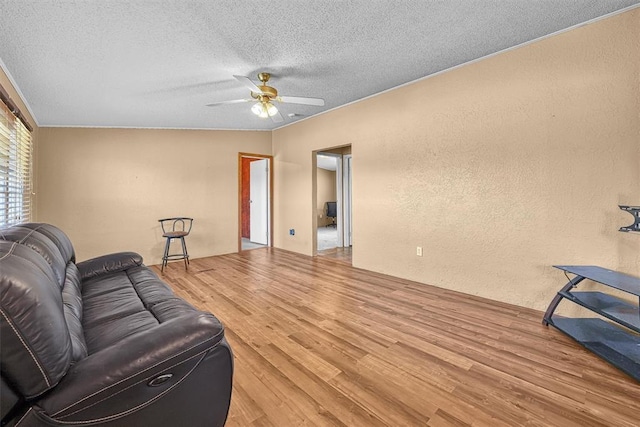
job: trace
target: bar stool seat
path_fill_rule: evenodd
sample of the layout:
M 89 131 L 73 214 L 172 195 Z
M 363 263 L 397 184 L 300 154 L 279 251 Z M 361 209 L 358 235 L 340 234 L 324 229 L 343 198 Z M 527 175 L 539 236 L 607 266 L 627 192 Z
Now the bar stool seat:
M 189 257 L 186 245 L 185 238 L 190 233 L 192 225 L 193 218 L 183 217 L 177 217 L 173 218 L 165 218 L 159 220 L 163 232 L 163 236 L 166 240 L 165 248 L 162 260 L 161 272 L 170 260 L 184 260 L 185 265 L 185 269 L 188 269 L 189 261 Z M 171 254 L 169 254 L 171 241 L 175 239 L 179 239 L 181 243 L 182 252 Z
M 163 237 L 174 238 L 178 238 L 186 236 L 190 233 L 182 231 L 181 231 L 170 231 L 172 232 L 167 232 L 163 234 Z

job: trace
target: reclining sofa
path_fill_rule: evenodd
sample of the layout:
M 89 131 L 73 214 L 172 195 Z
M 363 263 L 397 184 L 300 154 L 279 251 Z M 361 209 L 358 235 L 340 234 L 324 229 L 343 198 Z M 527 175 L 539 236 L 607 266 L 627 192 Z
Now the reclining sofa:
M 151 270 L 143 265 L 141 256 L 132 252 L 110 254 L 75 264 L 74 246 L 60 229 L 48 224 L 28 223 L 0 231 L 0 331 L 1 371 L 0 408 L 2 425 L 20 427 L 43 426 L 223 426 L 229 410 L 232 386 L 233 357 L 221 324 L 213 315 L 198 310 L 174 295 L 170 288 Z

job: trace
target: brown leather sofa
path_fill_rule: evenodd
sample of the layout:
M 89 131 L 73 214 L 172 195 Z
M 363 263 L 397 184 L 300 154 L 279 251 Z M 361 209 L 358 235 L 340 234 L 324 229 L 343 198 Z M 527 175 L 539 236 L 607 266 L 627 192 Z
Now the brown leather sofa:
M 222 426 L 226 422 L 232 390 L 233 357 L 221 324 L 213 315 L 198 310 L 180 298 L 151 270 L 143 265 L 141 256 L 132 252 L 111 254 L 75 264 L 74 246 L 60 229 L 51 225 L 31 223 L 0 230 L 0 289 L 1 293 L 0 328 L 1 373 L 0 406 L 2 425 L 20 427 L 43 426 Z

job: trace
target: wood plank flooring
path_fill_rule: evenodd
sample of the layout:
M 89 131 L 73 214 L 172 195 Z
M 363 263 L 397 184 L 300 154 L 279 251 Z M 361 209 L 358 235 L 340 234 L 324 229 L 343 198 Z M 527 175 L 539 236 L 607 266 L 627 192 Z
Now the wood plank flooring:
M 317 251 L 317 256 L 329 258 L 337 262 L 340 262 L 348 265 L 352 265 L 352 247 L 336 247 L 338 248 L 326 249 L 328 250 Z
M 170 264 L 162 276 L 180 295 L 202 309 L 214 313 L 226 326 L 226 336 L 235 354 L 234 388 L 227 426 L 452 426 L 640 426 L 640 384 L 586 350 L 555 329 L 542 326 L 540 312 L 357 269 L 328 257 L 308 257 L 281 250 L 265 248 L 235 254 L 192 260 L 188 272 L 181 262 Z

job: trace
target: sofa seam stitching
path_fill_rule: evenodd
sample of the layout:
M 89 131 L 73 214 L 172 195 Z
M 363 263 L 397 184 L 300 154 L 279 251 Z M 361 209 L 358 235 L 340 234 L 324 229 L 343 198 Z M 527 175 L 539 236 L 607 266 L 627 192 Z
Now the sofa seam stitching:
M 18 427 L 20 423 L 24 420 L 29 413 L 29 412 L 33 411 L 33 407 L 30 407 L 25 413 L 18 421 L 15 425 L 15 427 Z
M 9 257 L 10 256 L 12 256 L 15 248 L 19 244 L 16 242 L 12 242 L 12 244 L 9 250 L 6 254 L 4 254 L 0 260 L 1 261 Z M 4 241 L 6 241 L 5 239 Z
M 19 332 L 13 324 L 2 308 L 0 308 L 0 312 L 14 332 L 20 341 L 27 350 L 38 367 L 47 385 L 47 387 L 51 387 L 51 383 L 50 383 L 44 370 L 37 359 L 32 351 L 25 342 Z
M 18 241 L 17 242 L 17 243 L 24 244 L 25 240 L 29 238 L 33 234 L 39 230 L 40 227 L 41 229 L 41 225 L 37 227 L 30 230 L 23 238 Z M 25 227 L 21 227 L 18 225 L 19 228 L 23 228 Z

